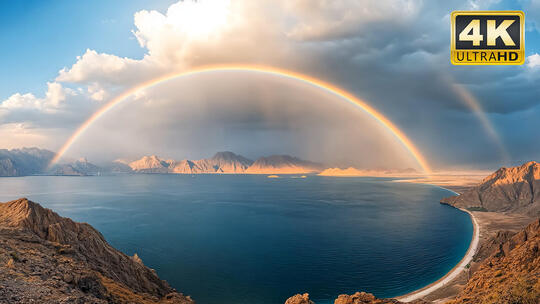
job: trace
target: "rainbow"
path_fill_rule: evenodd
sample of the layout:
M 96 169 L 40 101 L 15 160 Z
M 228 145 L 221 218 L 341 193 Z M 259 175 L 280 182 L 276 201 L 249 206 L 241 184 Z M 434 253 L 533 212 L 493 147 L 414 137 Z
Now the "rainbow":
M 267 66 L 239 64 L 224 64 L 220 65 L 203 66 L 186 71 L 169 74 L 144 82 L 124 92 L 107 103 L 98 110 L 82 124 L 78 128 L 63 145 L 51 161 L 49 166 L 56 164 L 70 148 L 92 124 L 116 106 L 126 100 L 131 96 L 143 90 L 173 79 L 190 76 L 202 73 L 220 71 L 236 71 L 253 72 L 282 77 L 302 82 L 330 93 L 352 104 L 367 113 L 392 133 L 395 138 L 407 149 L 414 158 L 425 174 L 430 175 L 431 170 L 426 160 L 420 152 L 406 135 L 395 125 L 387 118 L 365 102 L 357 98 L 352 94 L 334 85 L 304 74 L 277 68 Z

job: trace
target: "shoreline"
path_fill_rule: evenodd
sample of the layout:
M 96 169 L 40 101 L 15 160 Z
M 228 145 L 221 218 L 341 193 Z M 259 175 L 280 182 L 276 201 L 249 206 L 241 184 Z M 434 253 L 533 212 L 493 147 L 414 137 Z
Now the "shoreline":
M 471 211 L 461 208 L 453 207 L 469 214 L 473 225 L 473 236 L 470 244 L 464 256 L 452 269 L 439 279 L 421 288 L 403 295 L 394 298 L 399 301 L 404 302 L 411 302 L 422 298 L 432 293 L 445 286 L 460 275 L 463 272 L 467 269 L 467 265 L 470 265 L 479 247 L 480 239 L 480 227 L 475 216 Z M 435 185 L 433 185 L 452 192 L 458 195 L 456 192 L 446 188 Z

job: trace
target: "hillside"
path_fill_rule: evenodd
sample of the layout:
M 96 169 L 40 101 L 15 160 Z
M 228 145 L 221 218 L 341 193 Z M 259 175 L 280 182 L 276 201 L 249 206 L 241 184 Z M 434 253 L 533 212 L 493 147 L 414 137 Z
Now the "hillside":
M 499 212 L 510 212 L 526 214 L 530 216 L 540 216 L 540 163 L 532 161 L 519 166 L 510 168 L 501 168 L 487 177 L 478 185 L 466 191 L 462 194 L 458 196 L 453 196 L 442 200 L 440 202 L 461 208 L 469 208 L 475 210 L 479 210 Z
M 517 303 L 526 304 L 533 304 L 540 303 L 540 219 L 538 219 L 519 232 L 508 237 L 508 233 L 502 233 L 488 242 L 493 245 L 488 257 L 467 283 L 464 289 L 455 300 L 448 304 L 460 304 L 464 303 L 479 304 Z M 502 234 L 506 240 L 496 241 Z
M 130 257 L 120 252 L 109 245 L 101 234 L 88 224 L 75 222 L 58 214 L 24 198 L 0 204 L 0 287 L 0 303 L 156 303 L 174 303 L 183 304 L 194 303 L 190 298 L 178 293 L 164 281 L 160 280 L 154 271 L 143 265 L 141 259 L 136 256 Z

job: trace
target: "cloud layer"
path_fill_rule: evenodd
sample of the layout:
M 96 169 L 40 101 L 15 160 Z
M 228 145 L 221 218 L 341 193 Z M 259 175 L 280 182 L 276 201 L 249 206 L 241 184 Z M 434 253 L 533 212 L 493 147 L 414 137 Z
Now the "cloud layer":
M 25 130 L 41 139 L 17 140 L 25 145 L 37 144 L 56 149 L 75 126 L 113 96 L 136 84 L 170 72 L 187 70 L 193 67 L 217 63 L 257 63 L 295 70 L 335 83 L 365 99 L 390 118 L 414 140 L 432 163 L 441 166 L 471 165 L 490 166 L 501 163 L 502 153 L 472 108 L 454 88 L 457 84 L 467 90 L 483 110 L 514 162 L 539 157 L 540 143 L 529 140 L 540 127 L 537 117 L 540 113 L 540 55 L 532 52 L 523 67 L 454 67 L 449 64 L 449 12 L 458 9 L 489 9 L 492 1 L 449 1 L 445 2 L 384 0 L 380 1 L 317 0 L 261 1 L 235 0 L 229 1 L 182 1 L 171 5 L 166 12 L 143 10 L 134 14 L 134 28 L 132 33 L 146 53 L 141 59 L 126 58 L 89 49 L 71 66 L 61 69 L 42 98 L 28 93 L 17 93 L 0 103 L 0 135 Z M 128 152 L 145 153 L 150 151 L 136 143 L 147 139 L 147 146 L 175 157 L 196 157 L 223 147 L 252 156 L 265 149 L 291 153 L 337 163 L 357 162 L 361 165 L 393 166 L 401 162 L 414 165 L 388 133 L 361 114 L 347 115 L 349 109 L 338 106 L 312 107 L 323 102 L 333 106 L 332 98 L 320 95 L 308 89 L 264 78 L 241 75 L 213 75 L 192 81 L 171 83 L 148 91 L 138 97 L 138 106 L 124 107 L 125 118 L 117 112 L 92 130 L 71 153 L 105 158 L 109 153 L 88 145 L 99 138 L 117 155 Z M 108 138 L 97 131 L 112 122 L 115 132 Z M 538 35 L 533 13 L 529 34 Z M 1 140 L 0 145 L 12 146 L 15 141 Z M 538 1 L 523 4 L 533 7 Z

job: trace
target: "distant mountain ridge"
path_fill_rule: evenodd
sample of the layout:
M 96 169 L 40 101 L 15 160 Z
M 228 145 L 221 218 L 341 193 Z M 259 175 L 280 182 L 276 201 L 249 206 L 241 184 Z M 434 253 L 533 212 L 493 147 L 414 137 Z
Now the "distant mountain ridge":
M 324 169 L 323 165 L 314 162 L 302 160 L 298 158 L 287 155 L 274 155 L 266 157 L 262 157 L 256 160 L 246 171 L 246 173 L 253 174 L 299 174 L 318 173 Z
M 320 164 L 304 160 L 287 155 L 274 155 L 260 158 L 255 161 L 229 151 L 215 153 L 213 157 L 206 159 L 173 161 L 175 160 L 163 160 L 156 156 L 145 156 L 138 160 L 128 163 L 133 171 L 143 173 L 166 173 L 189 174 L 199 174 L 204 173 L 209 174 L 213 173 L 232 174 L 289 174 L 316 173 L 322 171 L 324 167 Z
M 49 166 L 50 162 L 54 157 L 55 153 L 51 151 L 37 148 L 8 149 L 0 149 L 0 176 L 19 176 L 43 174 L 48 175 L 76 176 L 99 175 L 103 173 L 150 173 L 203 174 L 304 174 L 321 172 L 324 168 L 322 164 L 304 160 L 288 155 L 273 155 L 259 158 L 255 161 L 229 151 L 218 152 L 210 158 L 195 160 L 181 160 L 163 159 L 155 155 L 146 156 L 131 162 L 121 159 L 99 165 L 93 164 L 84 158 L 74 161 Z
M 82 158 L 72 163 L 64 164 L 57 165 L 50 169 L 47 173 L 54 175 L 82 176 L 89 175 L 96 175 L 102 172 L 103 169 L 91 163 L 85 158 Z
M 530 161 L 520 166 L 509 168 L 501 168 L 487 177 L 478 185 L 458 196 L 453 196 L 444 199 L 440 202 L 462 208 L 474 208 L 487 211 L 504 212 L 512 212 L 525 214 L 533 216 L 540 216 L 540 163 L 534 161 Z
M 13 149 L 9 150 L 5 149 L 0 149 L 0 176 L 20 176 L 38 174 L 44 173 L 51 159 L 54 157 L 55 153 L 47 150 L 36 148 L 22 148 L 20 149 Z

